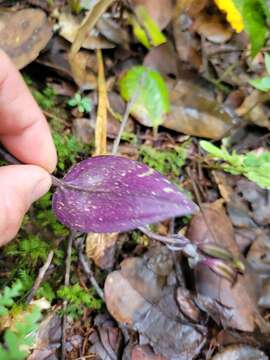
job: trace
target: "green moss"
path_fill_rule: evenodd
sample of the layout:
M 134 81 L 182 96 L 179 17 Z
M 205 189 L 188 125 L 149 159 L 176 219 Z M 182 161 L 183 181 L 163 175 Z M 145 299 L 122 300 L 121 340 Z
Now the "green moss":
M 178 145 L 171 149 L 162 150 L 158 150 L 146 145 L 142 145 L 139 149 L 140 159 L 146 164 L 150 167 L 153 168 L 165 176 L 175 177 L 173 178 L 179 177 L 181 169 L 184 165 L 187 157 L 187 153 L 190 142 L 187 142 L 181 145 Z

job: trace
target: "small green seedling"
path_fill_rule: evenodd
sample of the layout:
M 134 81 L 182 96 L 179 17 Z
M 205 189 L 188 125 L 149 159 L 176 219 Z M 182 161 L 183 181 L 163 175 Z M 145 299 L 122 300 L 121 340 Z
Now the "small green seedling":
M 71 107 L 77 107 L 80 113 L 88 113 L 91 111 L 92 107 L 92 103 L 90 98 L 86 97 L 82 97 L 80 93 L 76 93 L 75 96 L 68 101 L 68 105 Z
M 261 91 L 266 92 L 270 91 L 270 76 L 268 76 L 264 77 L 255 79 L 249 81 L 249 83 L 257 89 Z M 265 58 L 265 63 L 266 69 L 269 75 L 270 75 L 270 55 L 266 53 Z

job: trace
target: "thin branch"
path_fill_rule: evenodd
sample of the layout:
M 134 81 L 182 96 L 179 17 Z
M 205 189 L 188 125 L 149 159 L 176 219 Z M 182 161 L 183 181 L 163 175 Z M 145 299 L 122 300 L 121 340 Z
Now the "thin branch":
M 91 267 L 89 263 L 89 261 L 83 253 L 83 237 L 82 237 L 78 239 L 76 246 L 79 258 L 80 263 L 90 282 L 93 287 L 102 300 L 104 300 L 104 293 L 102 289 L 97 282 L 91 269 Z
M 28 296 L 26 300 L 26 303 L 30 303 L 32 300 L 36 292 L 40 286 L 51 263 L 54 255 L 54 251 L 52 250 L 51 250 L 48 255 L 47 259 L 43 266 L 39 269 L 38 277 L 37 277 L 29 295 Z
M 139 95 L 140 95 L 141 89 L 145 81 L 146 75 L 145 77 L 145 73 L 140 80 L 134 93 L 132 97 L 128 103 L 127 104 L 126 108 L 121 124 L 117 137 L 114 142 L 112 152 L 113 155 L 117 154 L 119 145 L 120 143 L 123 132 L 128 120 L 131 110 Z

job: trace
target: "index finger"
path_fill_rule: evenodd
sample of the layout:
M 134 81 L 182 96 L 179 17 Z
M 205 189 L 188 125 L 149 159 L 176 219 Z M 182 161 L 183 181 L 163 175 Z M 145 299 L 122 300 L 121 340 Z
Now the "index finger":
M 17 158 L 25 163 L 38 165 L 51 172 L 55 168 L 57 159 L 56 152 L 48 125 L 46 120 L 40 109 L 36 103 L 18 71 L 5 53 L 0 50 L 0 140 L 7 149 Z

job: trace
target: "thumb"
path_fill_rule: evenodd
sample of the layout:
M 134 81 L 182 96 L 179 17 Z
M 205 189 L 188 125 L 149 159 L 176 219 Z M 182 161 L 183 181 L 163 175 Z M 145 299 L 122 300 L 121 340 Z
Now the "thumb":
M 43 169 L 37 166 L 31 165 L 13 165 L 7 166 L 0 167 L 0 246 L 4 244 L 13 238 L 19 230 L 24 215 L 29 208 L 31 204 L 47 192 L 51 185 L 50 175 Z

